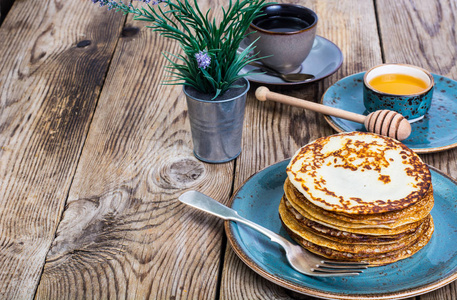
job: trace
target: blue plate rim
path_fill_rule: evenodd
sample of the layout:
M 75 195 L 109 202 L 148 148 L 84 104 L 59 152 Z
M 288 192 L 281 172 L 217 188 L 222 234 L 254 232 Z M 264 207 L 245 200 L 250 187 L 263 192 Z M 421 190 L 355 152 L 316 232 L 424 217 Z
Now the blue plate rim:
M 233 231 L 233 227 L 235 224 L 231 221 L 225 221 L 224 226 L 227 238 L 235 254 L 252 270 L 264 278 L 282 287 L 307 295 L 324 299 L 352 300 L 371 299 L 401 299 L 421 295 L 438 289 L 456 280 L 457 278 L 457 269 L 452 273 L 448 274 L 431 283 L 419 286 L 416 288 L 408 288 L 397 292 L 373 293 L 368 295 L 364 294 L 342 294 L 329 292 L 305 286 L 298 285 L 286 279 L 278 277 L 267 271 L 254 261 L 248 254 L 244 252 L 240 244 Z M 247 178 L 244 182 L 233 194 L 229 201 L 228 206 L 232 207 L 239 193 L 248 182 L 261 173 L 268 172 L 268 169 L 273 169 L 279 165 L 287 163 L 291 158 L 287 158 L 266 167 L 256 172 Z M 428 165 L 430 169 L 457 186 L 457 180 L 456 180 L 435 167 Z
M 439 147 L 421 148 L 416 148 L 412 146 L 408 145 L 412 150 L 419 154 L 435 153 L 452 149 L 457 147 L 457 142 Z M 338 132 L 347 132 L 347 129 L 342 127 L 334 121 L 335 117 L 324 115 L 324 118 L 331 127 Z M 329 87 L 325 91 L 320 100 L 320 104 L 323 104 L 326 95 L 330 88 L 336 85 L 342 81 L 354 77 L 361 76 L 367 72 L 365 71 L 357 73 L 345 77 L 339 80 Z M 432 76 L 436 76 L 444 78 L 449 80 L 456 81 L 452 79 L 438 74 L 432 73 Z

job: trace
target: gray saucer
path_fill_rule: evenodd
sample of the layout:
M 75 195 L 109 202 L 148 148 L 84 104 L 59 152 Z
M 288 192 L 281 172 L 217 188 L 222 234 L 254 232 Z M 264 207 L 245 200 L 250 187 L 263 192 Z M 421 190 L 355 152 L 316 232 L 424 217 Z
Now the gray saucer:
M 281 85 L 293 85 L 309 83 L 317 81 L 329 76 L 337 71 L 340 67 L 343 61 L 343 56 L 341 50 L 332 42 L 320 36 L 316 36 L 311 52 L 302 64 L 301 73 L 308 73 L 314 75 L 315 78 L 301 82 L 293 82 L 295 83 L 286 82 L 279 78 L 271 75 L 253 73 L 245 77 L 250 81 L 264 84 Z M 259 68 L 247 64 L 240 72 L 240 74 L 245 74 Z M 240 45 L 240 50 L 245 49 L 248 45 L 249 41 L 245 38 Z

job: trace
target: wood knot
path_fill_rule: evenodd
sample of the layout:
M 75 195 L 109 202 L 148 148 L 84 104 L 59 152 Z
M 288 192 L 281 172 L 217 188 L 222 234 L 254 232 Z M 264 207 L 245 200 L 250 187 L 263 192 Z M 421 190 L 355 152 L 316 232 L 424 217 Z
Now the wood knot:
M 123 221 L 119 216 L 133 203 L 128 190 L 116 190 L 100 196 L 95 196 L 89 199 L 80 199 L 70 202 L 67 206 L 60 223 L 55 238 L 48 254 L 49 258 L 54 259 L 57 257 L 83 249 L 86 249 L 92 245 L 98 245 L 105 240 L 109 240 L 116 237 L 116 228 Z
M 91 40 L 83 40 L 79 42 L 78 42 L 76 46 L 78 48 L 83 48 L 88 46 L 91 45 Z
M 205 171 L 204 165 L 199 161 L 189 158 L 179 158 L 176 160 L 166 162 L 159 168 L 153 179 L 154 183 L 159 186 L 166 189 L 175 188 L 187 188 L 199 181 L 202 177 Z
M 138 27 L 133 27 L 133 26 L 131 27 L 125 27 L 122 31 L 121 36 L 124 37 L 130 37 L 134 36 L 138 34 L 140 30 Z

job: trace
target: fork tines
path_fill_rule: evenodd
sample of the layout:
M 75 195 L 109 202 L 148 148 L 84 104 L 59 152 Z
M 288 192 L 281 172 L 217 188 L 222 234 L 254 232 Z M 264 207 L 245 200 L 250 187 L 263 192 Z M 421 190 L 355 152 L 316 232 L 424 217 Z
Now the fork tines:
M 352 262 L 332 261 L 327 261 L 323 260 L 318 264 L 316 265 L 319 266 L 331 268 L 343 268 L 354 267 L 362 269 L 367 269 L 367 268 L 369 265 L 369 263 L 365 262 Z
M 350 262 L 328 261 L 321 261 L 321 263 L 317 264 L 315 268 L 311 270 L 316 273 L 320 276 L 354 276 L 363 273 L 363 270 L 367 269 L 370 263 L 362 262 Z

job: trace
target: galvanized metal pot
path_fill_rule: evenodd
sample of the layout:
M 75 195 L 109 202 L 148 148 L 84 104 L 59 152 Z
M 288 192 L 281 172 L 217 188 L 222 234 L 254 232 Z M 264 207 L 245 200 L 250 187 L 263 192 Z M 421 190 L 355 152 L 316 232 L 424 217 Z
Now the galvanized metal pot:
M 243 88 L 239 89 L 239 93 L 233 96 L 227 91 L 224 95 L 226 99 L 229 94 L 229 99 L 203 100 L 186 85 L 183 90 L 186 96 L 194 150 L 194 155 L 200 160 L 210 163 L 222 163 L 230 161 L 236 158 L 241 152 L 241 145 L 246 96 L 250 86 L 247 79 L 243 78 L 239 81 Z

